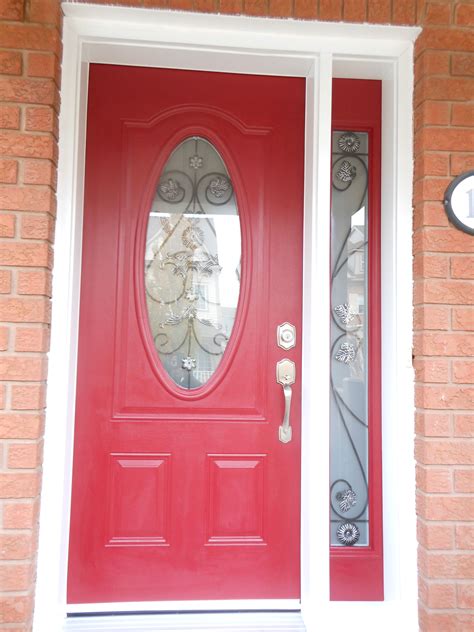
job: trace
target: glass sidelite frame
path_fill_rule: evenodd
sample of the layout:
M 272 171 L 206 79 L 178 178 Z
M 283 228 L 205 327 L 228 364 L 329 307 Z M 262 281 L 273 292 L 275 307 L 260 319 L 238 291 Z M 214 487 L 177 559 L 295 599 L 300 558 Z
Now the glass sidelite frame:
M 335 600 L 383 600 L 381 406 L 380 237 L 380 164 L 381 82 L 339 79 L 333 81 L 333 119 L 331 157 L 331 217 L 330 438 L 330 531 L 331 557 L 331 598 Z
M 185 139 L 172 152 L 161 173 L 152 203 L 148 222 L 145 253 L 145 283 L 146 301 L 150 327 L 155 347 L 162 365 L 173 382 L 183 389 L 192 390 L 201 387 L 214 375 L 225 352 L 235 321 L 240 291 L 241 261 L 241 235 L 240 220 L 232 182 L 226 166 L 216 149 L 208 140 L 197 136 Z

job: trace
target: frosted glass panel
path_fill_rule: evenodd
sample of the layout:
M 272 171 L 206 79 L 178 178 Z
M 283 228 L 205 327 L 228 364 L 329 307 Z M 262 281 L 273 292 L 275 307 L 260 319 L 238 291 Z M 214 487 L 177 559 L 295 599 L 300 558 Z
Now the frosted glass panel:
M 193 137 L 185 140 L 172 153 L 161 174 L 153 201 L 148 224 L 145 257 L 145 277 L 146 299 L 150 325 L 156 350 L 167 373 L 176 384 L 185 389 L 195 389 L 206 383 L 213 375 L 221 361 L 234 325 L 240 289 L 241 229 L 233 186 L 224 162 L 214 147 L 205 138 Z
M 335 546 L 365 546 L 369 545 L 368 502 L 368 430 L 367 397 L 367 257 L 368 202 L 367 198 L 368 178 L 368 135 L 362 132 L 338 131 L 333 133 L 332 158 L 331 255 L 331 428 L 330 448 L 331 504 L 331 544 Z

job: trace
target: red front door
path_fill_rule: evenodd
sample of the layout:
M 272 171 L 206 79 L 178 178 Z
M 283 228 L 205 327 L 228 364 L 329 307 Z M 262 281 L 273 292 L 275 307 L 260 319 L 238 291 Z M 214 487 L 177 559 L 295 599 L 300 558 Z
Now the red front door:
M 76 418 L 67 600 L 71 603 L 216 599 L 294 599 L 300 596 L 300 427 L 304 86 L 303 79 L 236 75 L 93 65 L 90 72 Z M 286 444 L 278 439 L 285 406 L 282 386 L 276 382 L 276 363 L 286 357 L 296 364 L 290 420 L 293 438 Z M 296 327 L 296 346 L 286 351 L 277 345 L 277 326 L 287 321 Z M 219 276 L 220 300 L 216 300 L 210 282 Z M 221 299 L 228 294 L 235 303 L 232 309 Z M 236 266 L 225 263 L 241 252 Z

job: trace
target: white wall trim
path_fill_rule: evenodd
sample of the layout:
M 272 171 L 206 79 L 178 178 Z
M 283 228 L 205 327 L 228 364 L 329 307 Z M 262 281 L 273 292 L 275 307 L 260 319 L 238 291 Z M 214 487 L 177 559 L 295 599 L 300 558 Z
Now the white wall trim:
M 53 290 L 53 313 L 48 390 L 37 587 L 34 626 L 36 632 L 66 629 L 85 630 L 139 629 L 126 617 L 120 627 L 107 627 L 107 617 L 98 622 L 96 617 L 66 622 L 66 582 L 74 418 L 81 251 L 83 182 L 88 62 L 174 67 L 188 69 L 296 76 L 307 78 L 303 332 L 304 344 L 303 364 L 302 541 L 302 614 L 307 630 L 325 629 L 326 618 L 350 621 L 352 629 L 376 630 L 417 629 L 413 437 L 413 377 L 411 369 L 411 279 L 412 103 L 412 51 L 418 28 L 343 24 L 211 15 L 64 3 L 64 44 L 57 217 Z M 329 427 L 320 421 L 329 417 L 329 370 L 324 361 L 315 366 L 312 357 L 327 357 L 327 343 L 317 332 L 329 331 L 329 167 L 332 75 L 383 79 L 383 176 L 382 263 L 384 463 L 384 518 L 386 602 L 380 603 L 329 603 L 328 489 L 329 485 L 328 447 Z M 143 629 L 174 629 L 144 624 Z

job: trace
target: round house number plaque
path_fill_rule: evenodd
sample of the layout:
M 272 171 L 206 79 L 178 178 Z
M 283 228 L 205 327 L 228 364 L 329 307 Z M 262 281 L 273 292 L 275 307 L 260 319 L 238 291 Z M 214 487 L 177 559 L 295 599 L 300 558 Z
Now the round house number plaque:
M 458 176 L 450 183 L 445 192 L 444 203 L 449 220 L 457 227 L 468 234 L 474 235 L 474 169 Z

